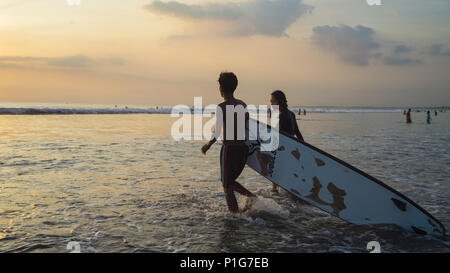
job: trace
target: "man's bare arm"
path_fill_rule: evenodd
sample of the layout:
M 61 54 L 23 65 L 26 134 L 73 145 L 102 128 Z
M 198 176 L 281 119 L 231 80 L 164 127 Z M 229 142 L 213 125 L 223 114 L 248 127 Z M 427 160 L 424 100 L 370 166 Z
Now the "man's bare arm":
M 215 131 L 213 135 L 209 141 L 200 149 L 204 155 L 217 140 L 217 136 L 219 136 L 222 129 L 222 120 L 223 118 L 222 109 L 218 106 L 216 110 L 216 124 Z M 219 112 L 219 116 L 218 115 Z

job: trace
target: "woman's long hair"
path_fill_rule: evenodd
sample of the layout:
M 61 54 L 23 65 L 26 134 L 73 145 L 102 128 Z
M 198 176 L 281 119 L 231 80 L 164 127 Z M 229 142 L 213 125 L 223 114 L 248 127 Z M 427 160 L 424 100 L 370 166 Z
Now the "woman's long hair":
M 283 110 L 288 109 L 288 106 L 286 97 L 284 93 L 280 90 L 273 91 L 271 95 L 278 101 L 280 110 L 283 109 Z

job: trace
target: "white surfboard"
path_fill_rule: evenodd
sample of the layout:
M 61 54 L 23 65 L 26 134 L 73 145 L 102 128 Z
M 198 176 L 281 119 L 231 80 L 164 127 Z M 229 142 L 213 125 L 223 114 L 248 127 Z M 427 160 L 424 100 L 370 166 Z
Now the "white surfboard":
M 440 236 L 445 236 L 445 227 L 429 213 L 408 198 L 377 179 L 341 160 L 305 142 L 300 142 L 295 138 L 281 132 L 279 136 L 279 145 L 275 151 L 261 151 L 261 139 L 247 141 L 250 148 L 247 164 L 253 169 L 260 174 L 289 192 L 317 207 L 350 223 L 361 225 L 384 224 L 394 224 L 412 232 L 424 235 L 428 234 Z M 256 129 L 258 122 L 250 118 L 249 135 L 258 136 Z M 267 125 L 270 130 L 276 130 Z

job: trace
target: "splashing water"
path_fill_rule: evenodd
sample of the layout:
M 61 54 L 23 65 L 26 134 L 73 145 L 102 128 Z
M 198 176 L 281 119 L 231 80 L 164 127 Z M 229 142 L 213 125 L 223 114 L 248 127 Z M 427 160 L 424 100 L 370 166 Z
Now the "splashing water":
M 259 196 L 256 198 L 243 198 L 244 207 L 247 206 L 249 207 L 248 213 L 251 214 L 267 213 L 273 215 L 279 216 L 283 218 L 288 218 L 289 216 L 289 212 L 288 210 L 281 207 L 275 200 L 269 198 L 261 197 L 263 196 Z

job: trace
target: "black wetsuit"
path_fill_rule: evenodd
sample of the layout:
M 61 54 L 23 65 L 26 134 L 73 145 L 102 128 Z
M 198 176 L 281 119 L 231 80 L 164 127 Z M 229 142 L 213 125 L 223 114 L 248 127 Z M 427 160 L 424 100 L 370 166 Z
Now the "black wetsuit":
M 279 125 L 279 130 L 282 131 L 287 134 L 292 136 L 296 136 L 299 140 L 304 141 L 303 137 L 301 134 L 297 124 L 295 114 L 286 108 L 285 110 L 280 110 L 279 119 L 280 120 Z

